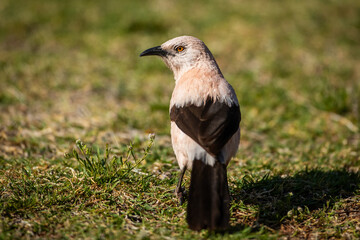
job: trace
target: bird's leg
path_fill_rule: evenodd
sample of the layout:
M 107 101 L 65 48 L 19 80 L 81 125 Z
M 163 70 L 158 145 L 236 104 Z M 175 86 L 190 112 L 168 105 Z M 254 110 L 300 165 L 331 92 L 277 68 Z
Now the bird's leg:
M 184 167 L 184 168 L 180 170 L 180 172 L 177 186 L 175 192 L 175 194 L 179 200 L 179 205 L 182 205 L 184 202 L 185 197 L 184 194 L 185 196 L 185 191 L 183 187 L 181 186 L 182 184 L 183 177 L 185 173 L 186 169 L 186 167 Z

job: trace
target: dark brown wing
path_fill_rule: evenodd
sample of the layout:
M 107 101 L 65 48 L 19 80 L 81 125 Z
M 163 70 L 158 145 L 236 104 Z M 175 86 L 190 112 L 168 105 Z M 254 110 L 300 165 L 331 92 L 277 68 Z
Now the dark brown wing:
M 209 153 L 214 156 L 218 155 L 221 150 L 224 146 L 239 128 L 239 124 L 241 120 L 241 115 L 239 107 L 234 105 L 231 107 L 224 103 L 218 102 L 214 102 L 209 99 L 203 106 L 196 106 L 191 104 L 180 107 L 173 106 L 170 111 L 170 119 L 175 122 L 178 127 L 201 146 Z

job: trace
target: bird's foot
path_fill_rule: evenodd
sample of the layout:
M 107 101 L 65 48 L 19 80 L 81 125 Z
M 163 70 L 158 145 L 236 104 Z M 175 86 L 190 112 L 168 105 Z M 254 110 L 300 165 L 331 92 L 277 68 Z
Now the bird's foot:
M 179 206 L 180 206 L 185 202 L 186 196 L 186 192 L 184 188 L 182 187 L 178 188 L 180 189 L 176 189 L 175 194 L 179 201 Z

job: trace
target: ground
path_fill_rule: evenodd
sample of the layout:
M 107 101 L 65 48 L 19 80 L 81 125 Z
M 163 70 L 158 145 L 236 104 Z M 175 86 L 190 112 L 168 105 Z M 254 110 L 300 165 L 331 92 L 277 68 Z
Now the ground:
M 179 239 L 300 238 L 319 239 L 336 238 L 355 239 L 360 237 L 360 30 L 360 2 L 351 0 L 339 1 L 249 1 L 204 1 L 150 1 L 116 0 L 103 1 L 20 1 L 2 0 L 0 7 L 0 239 L 101 239 L 105 238 L 150 239 Z M 159 59 L 137 57 L 142 51 L 180 35 L 192 35 L 202 39 L 213 53 L 227 80 L 233 85 L 239 99 L 242 114 L 240 150 L 227 169 L 231 195 L 231 227 L 226 233 L 192 232 L 186 226 L 186 204 L 180 207 L 173 193 L 176 185 L 178 169 L 170 141 L 168 105 L 174 83 L 172 74 Z M 185 187 L 189 185 L 189 173 L 185 177 Z

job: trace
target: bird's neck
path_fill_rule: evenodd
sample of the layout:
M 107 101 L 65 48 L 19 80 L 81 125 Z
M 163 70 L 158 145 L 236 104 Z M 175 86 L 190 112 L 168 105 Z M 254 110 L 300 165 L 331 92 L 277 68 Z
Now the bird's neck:
M 192 72 L 192 74 L 195 72 L 199 74 L 203 74 L 211 76 L 219 76 L 223 77 L 223 76 L 215 60 L 211 58 L 211 60 L 205 62 L 201 62 L 193 63 L 182 65 L 181 69 L 176 67 L 171 67 L 172 71 L 173 71 L 174 77 L 176 84 L 184 78 L 188 78 L 186 76 L 190 76 L 189 72 Z
M 176 80 L 176 82 L 171 101 L 170 106 L 175 105 L 179 107 L 183 106 L 187 104 L 193 104 L 197 106 L 201 105 L 209 99 L 217 100 L 225 103 L 230 106 L 235 103 L 237 106 L 237 103 L 234 91 L 225 79 L 218 68 L 198 68 L 194 67 L 181 75 L 179 79 Z

